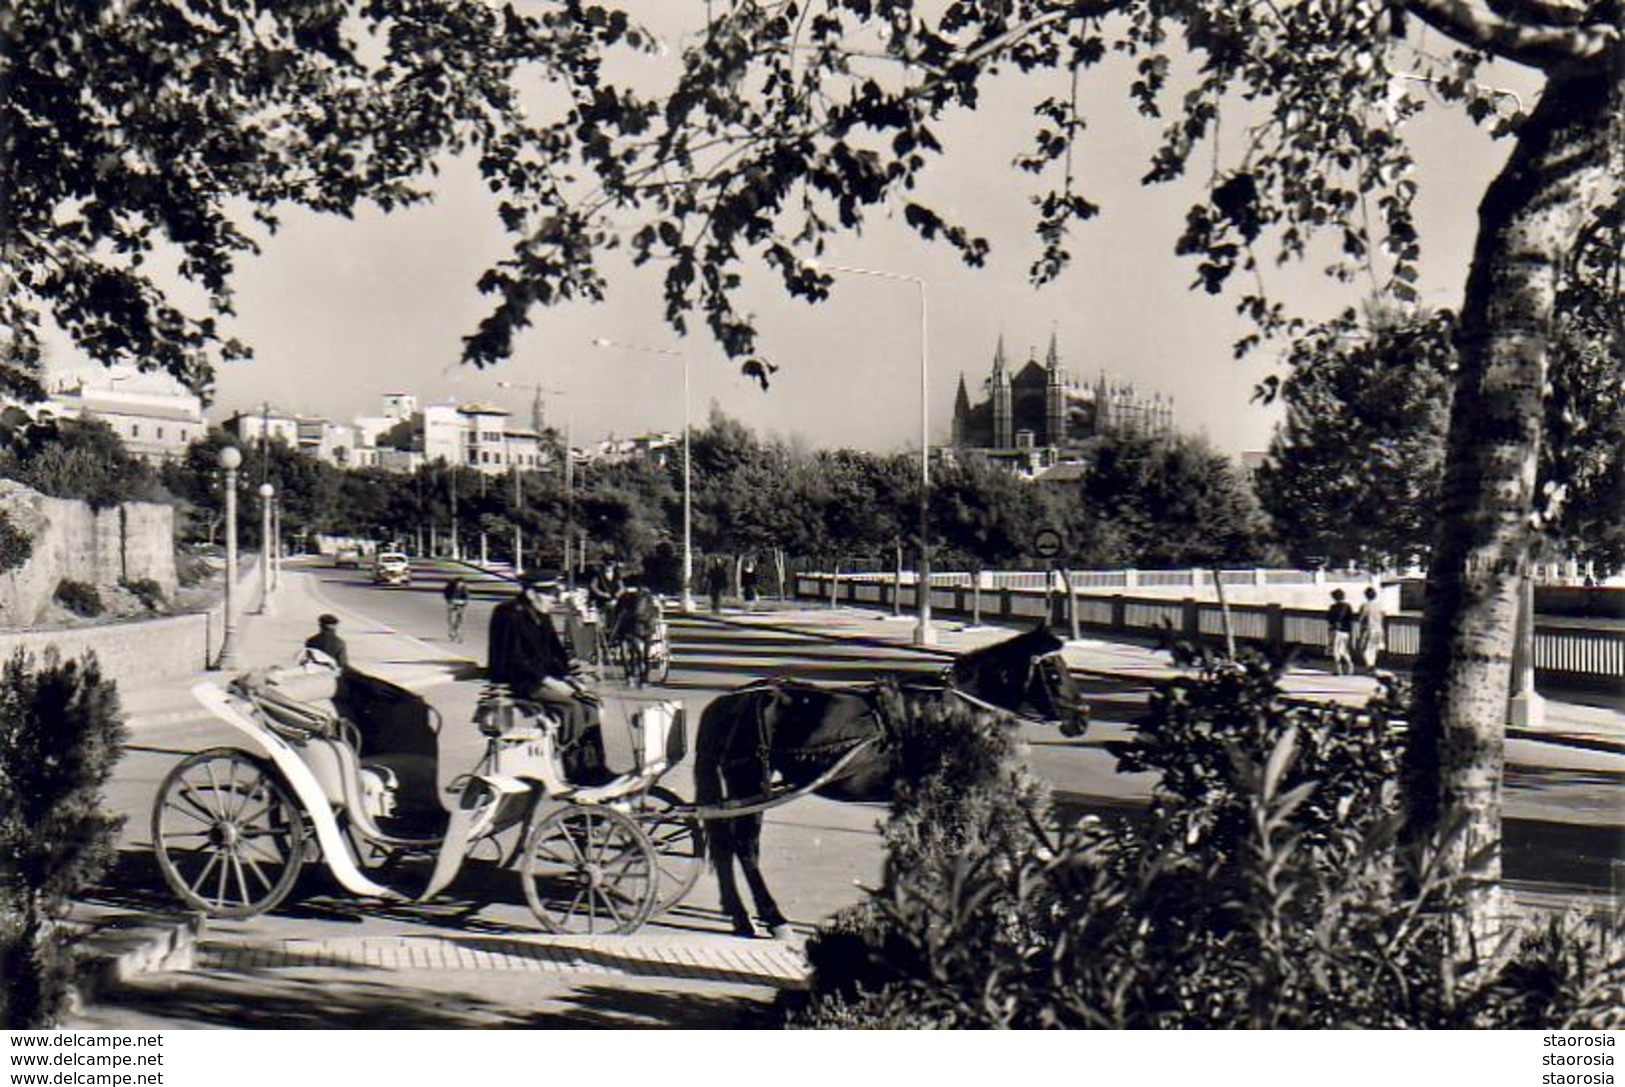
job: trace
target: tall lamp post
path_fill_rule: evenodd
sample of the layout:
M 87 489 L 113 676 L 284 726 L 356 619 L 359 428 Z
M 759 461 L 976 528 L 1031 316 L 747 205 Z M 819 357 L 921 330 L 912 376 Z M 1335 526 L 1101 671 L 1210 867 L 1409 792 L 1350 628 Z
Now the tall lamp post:
M 928 328 L 927 292 L 924 279 L 908 274 L 816 262 L 807 265 L 811 270 L 864 276 L 913 284 L 918 291 L 920 332 L 920 392 L 921 480 L 919 511 L 919 531 L 918 620 L 914 634 L 914 643 L 923 646 L 936 645 L 936 633 L 931 621 L 930 580 L 929 507 L 930 478 Z
M 605 338 L 595 338 L 592 342 L 595 347 L 608 348 L 680 358 L 682 362 L 683 380 L 683 542 L 680 609 L 686 615 L 695 611 L 693 592 L 691 442 L 691 377 L 689 360 L 686 354 L 675 350 L 627 344 Z
M 273 614 L 274 610 L 271 588 L 273 553 L 272 507 L 275 495 L 275 488 L 270 482 L 264 482 L 259 485 L 257 492 L 260 498 L 262 514 L 260 569 L 260 579 L 261 600 L 257 614 L 264 615 Z
M 228 670 L 236 666 L 234 639 L 235 632 L 234 593 L 238 565 L 236 519 L 236 493 L 237 471 L 242 463 L 242 454 L 235 446 L 224 446 L 218 454 L 218 463 L 223 473 L 226 564 L 223 606 L 223 630 L 221 647 L 213 667 L 219 670 Z
M 280 587 L 280 574 L 283 560 L 282 513 L 282 502 L 278 500 L 272 503 L 272 538 L 273 542 L 271 552 L 273 560 L 272 573 L 272 589 L 277 591 Z

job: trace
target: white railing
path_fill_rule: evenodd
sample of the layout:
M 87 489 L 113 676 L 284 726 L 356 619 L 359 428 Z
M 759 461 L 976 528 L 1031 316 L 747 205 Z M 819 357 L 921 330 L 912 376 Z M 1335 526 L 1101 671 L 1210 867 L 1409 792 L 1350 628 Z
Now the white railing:
M 1028 622 L 1041 618 L 1062 627 L 1075 620 L 1080 627 L 1153 638 L 1168 630 L 1179 637 L 1215 639 L 1223 635 L 1225 622 L 1221 608 L 1211 601 L 1124 592 L 1102 595 L 1099 584 L 1085 585 L 1074 574 L 1073 615 L 1068 615 L 1066 598 L 1058 579 L 1051 580 L 1042 572 L 984 572 L 977 589 L 974 575 L 951 573 L 932 576 L 932 609 L 943 614 L 969 615 L 974 609 L 984 618 Z M 1538 672 L 1595 683 L 1625 680 L 1625 630 L 1603 627 L 1537 626 L 1534 657 Z M 1323 655 L 1329 641 L 1324 609 L 1235 601 L 1228 606 L 1231 634 L 1244 642 Z M 839 577 L 837 601 L 874 606 L 891 606 L 894 574 L 867 574 Z M 1420 650 L 1420 617 L 1390 614 L 1386 622 L 1386 652 L 1398 661 L 1414 658 Z M 802 573 L 793 580 L 796 596 L 827 603 L 832 587 L 829 574 Z M 1195 589 L 1193 571 L 1137 571 L 1142 584 L 1153 575 L 1163 584 L 1176 577 L 1186 577 Z M 902 608 L 917 608 L 918 591 L 912 580 L 905 580 L 899 595 Z M 1145 585 L 1154 592 L 1158 584 Z

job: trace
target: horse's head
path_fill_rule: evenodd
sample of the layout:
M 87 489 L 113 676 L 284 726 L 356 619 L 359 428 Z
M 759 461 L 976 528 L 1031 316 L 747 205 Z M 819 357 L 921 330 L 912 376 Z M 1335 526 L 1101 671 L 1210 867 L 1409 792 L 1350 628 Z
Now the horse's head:
M 961 656 L 949 671 L 950 680 L 958 690 L 1018 715 L 1058 723 L 1063 736 L 1081 736 L 1087 728 L 1089 713 L 1073 676 L 1061 656 L 1062 643 L 1041 621 L 1031 630 Z

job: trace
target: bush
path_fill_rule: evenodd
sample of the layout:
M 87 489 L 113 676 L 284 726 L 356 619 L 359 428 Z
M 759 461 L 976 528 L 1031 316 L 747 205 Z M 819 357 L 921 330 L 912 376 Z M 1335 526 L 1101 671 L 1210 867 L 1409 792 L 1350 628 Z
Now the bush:
M 54 599 L 75 615 L 86 618 L 93 618 L 102 614 L 104 610 L 104 605 L 98 590 L 94 585 L 65 578 L 59 582 L 54 594 Z
M 4 512 L 0 510 L 0 574 L 22 567 L 32 555 L 32 540 L 25 532 L 18 528 Z
M 1381 694 L 1359 710 L 1336 704 L 1287 703 L 1278 684 L 1284 666 L 1247 651 L 1232 662 L 1207 654 L 1184 659 L 1199 668 L 1195 676 L 1176 678 L 1152 692 L 1148 716 L 1136 725 L 1132 742 L 1106 744 L 1122 772 L 1154 771 L 1159 776 L 1151 797 L 1153 816 L 1174 824 L 1191 849 L 1201 848 L 1222 856 L 1232 856 L 1250 832 L 1252 791 L 1242 777 L 1247 765 L 1264 763 L 1286 735 L 1292 735 L 1295 752 L 1288 777 L 1278 784 L 1284 793 L 1312 784 L 1295 808 L 1293 823 L 1304 844 L 1337 864 L 1340 850 L 1354 845 L 1345 831 L 1399 810 L 1398 779 L 1402 749 L 1401 720 L 1408 693 L 1392 678 L 1385 679 Z
M 120 586 L 133 595 L 150 611 L 160 610 L 166 604 L 162 588 L 156 580 L 142 578 L 120 580 Z
M 122 752 L 124 734 L 114 682 L 103 679 L 93 657 L 63 664 L 51 653 L 40 668 L 20 651 L 0 668 L 0 876 L 0 1002 L 0 1025 L 9 1030 L 51 1027 L 65 1006 L 73 973 L 73 952 L 59 924 L 72 895 L 96 880 L 112 862 L 120 819 L 103 812 L 101 792 Z
M 888 866 L 883 886 L 862 905 L 844 913 L 808 947 L 815 972 L 812 993 L 786 1009 L 789 1023 L 821 1027 L 1388 1028 L 1602 1028 L 1620 1024 L 1625 1003 L 1625 951 L 1621 920 L 1554 919 L 1515 930 L 1497 947 L 1482 946 L 1458 924 L 1465 878 L 1445 871 L 1457 828 L 1446 827 L 1432 841 L 1400 847 L 1392 781 L 1399 757 L 1385 698 L 1359 716 L 1283 703 L 1270 665 L 1251 659 L 1208 662 L 1200 675 L 1162 691 L 1133 743 L 1119 746 L 1120 767 L 1160 772 L 1148 818 L 1049 831 L 1031 811 L 996 794 L 1012 771 L 990 768 L 983 757 L 940 760 L 943 770 L 973 770 L 977 780 L 927 782 L 913 793 L 921 808 L 895 810 L 887 830 Z M 928 849 L 917 822 L 939 816 L 962 824 Z M 958 789 L 968 810 L 953 813 Z
M 29 437 L 0 451 L 0 473 L 51 497 L 83 500 L 99 510 L 130 501 L 164 502 L 168 496 L 150 465 L 127 451 L 118 435 L 105 422 L 84 417 L 30 429 Z

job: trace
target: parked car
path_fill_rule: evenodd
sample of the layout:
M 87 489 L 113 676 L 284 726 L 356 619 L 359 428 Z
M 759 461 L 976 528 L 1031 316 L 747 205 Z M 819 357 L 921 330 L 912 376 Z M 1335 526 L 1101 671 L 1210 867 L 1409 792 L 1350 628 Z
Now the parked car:
M 398 552 L 381 552 L 377 557 L 374 567 L 373 580 L 375 584 L 388 585 L 408 585 L 411 580 L 411 570 L 408 556 Z
M 333 564 L 335 568 L 360 568 L 362 555 L 360 549 L 355 547 L 341 547 L 335 551 Z

